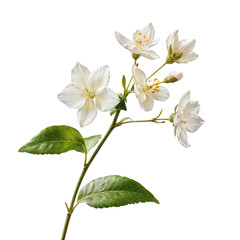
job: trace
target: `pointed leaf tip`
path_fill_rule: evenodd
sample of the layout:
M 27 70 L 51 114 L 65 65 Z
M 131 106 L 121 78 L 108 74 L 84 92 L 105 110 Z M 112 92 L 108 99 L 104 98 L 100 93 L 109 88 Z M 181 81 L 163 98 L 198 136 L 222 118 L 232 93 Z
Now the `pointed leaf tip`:
M 159 204 L 159 201 L 155 198 L 151 192 L 150 192 L 139 183 L 133 180 L 126 177 L 122 177 L 117 175 L 109 175 L 111 176 L 102 177 L 94 180 L 90 182 L 81 189 L 78 196 L 78 202 L 85 202 L 90 206 L 96 208 L 121 207 L 121 206 L 143 202 L 154 202 Z
M 19 149 L 19 152 L 25 152 L 33 154 L 60 154 L 68 151 L 73 150 L 84 153 L 85 151 L 86 145 L 85 147 L 85 142 L 79 131 L 74 128 L 67 126 L 61 125 L 63 126 L 52 126 L 45 129 L 40 132 L 39 134 L 34 137 L 26 144 Z

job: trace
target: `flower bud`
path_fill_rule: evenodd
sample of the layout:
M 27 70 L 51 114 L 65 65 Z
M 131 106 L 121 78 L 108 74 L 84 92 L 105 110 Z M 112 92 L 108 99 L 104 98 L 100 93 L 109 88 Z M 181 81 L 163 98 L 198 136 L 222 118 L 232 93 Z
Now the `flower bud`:
M 170 72 L 164 80 L 163 82 L 166 83 L 173 83 L 178 81 L 183 77 L 183 73 L 181 72 L 174 71 Z
M 174 122 L 175 114 L 171 114 L 169 118 L 169 120 L 172 124 Z
M 174 61 L 176 60 L 178 60 L 182 57 L 182 53 L 180 52 L 176 53 L 174 53 L 173 52 L 172 57 Z
M 166 63 L 169 64 L 175 63 L 174 62 L 174 61 L 170 55 L 168 55 L 166 59 Z

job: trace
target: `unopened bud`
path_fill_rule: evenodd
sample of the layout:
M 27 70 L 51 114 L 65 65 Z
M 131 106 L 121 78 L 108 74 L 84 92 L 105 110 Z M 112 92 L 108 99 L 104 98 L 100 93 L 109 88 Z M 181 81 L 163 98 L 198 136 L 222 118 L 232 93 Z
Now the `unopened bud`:
M 170 72 L 166 78 L 165 78 L 163 82 L 166 83 L 173 83 L 178 81 L 183 77 L 183 73 L 181 72 L 173 71 L 171 72 Z
M 169 120 L 172 124 L 174 122 L 175 114 L 171 114 L 169 118 Z
M 168 55 L 166 59 L 166 63 L 169 64 L 175 63 L 174 62 L 174 61 L 170 55 Z
M 176 60 L 178 60 L 182 57 L 182 53 L 180 52 L 178 53 L 174 53 L 173 52 L 172 57 L 174 61 Z

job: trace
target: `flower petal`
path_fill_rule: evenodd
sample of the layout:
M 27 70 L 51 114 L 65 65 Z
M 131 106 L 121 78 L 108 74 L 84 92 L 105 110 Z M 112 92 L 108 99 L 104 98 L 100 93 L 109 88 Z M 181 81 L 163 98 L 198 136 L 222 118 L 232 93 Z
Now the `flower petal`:
M 144 91 L 143 90 L 143 86 L 139 84 L 135 83 L 134 85 L 134 89 L 136 96 L 140 102 L 141 102 L 145 101 L 146 97 L 146 95 Z
M 134 83 L 139 84 L 143 86 L 147 83 L 144 82 L 146 82 L 146 78 L 147 78 L 144 72 L 134 65 L 132 68 L 133 77 L 134 79 Z
M 179 127 L 177 127 L 176 130 L 176 134 L 179 141 L 181 145 L 182 145 L 187 148 L 190 147 L 189 142 L 188 144 L 188 139 L 187 135 L 186 130 Z
M 192 52 L 193 49 L 195 45 L 196 41 L 195 39 L 189 40 L 191 39 L 184 39 L 180 41 L 179 42 L 179 50 L 184 53 Z
M 97 114 L 97 109 L 95 104 L 93 100 L 92 99 L 88 99 L 84 102 L 86 103 L 78 110 L 77 116 L 80 127 L 83 127 L 91 123 L 95 118 Z
M 132 43 L 127 43 L 122 46 L 124 47 L 130 51 L 135 54 L 140 54 L 140 51 L 138 47 Z
M 110 78 L 109 66 L 106 66 L 106 65 L 99 68 L 90 74 L 89 79 L 88 86 L 90 91 L 92 91 L 94 93 L 100 88 L 106 87 L 108 85 Z
M 69 85 L 63 89 L 63 91 L 59 94 L 58 95 L 58 99 L 68 106 L 68 107 L 73 108 L 79 108 L 85 103 L 85 99 L 86 99 L 84 90 L 83 90 L 79 88 L 73 84 L 71 84 Z
M 167 48 L 169 48 L 170 45 L 172 45 L 172 47 L 176 46 L 178 42 L 178 30 L 175 31 L 169 35 L 166 41 Z
M 139 54 L 144 57 L 152 60 L 159 58 L 159 55 L 155 52 L 151 50 L 146 50 L 142 51 L 138 51 L 141 52 Z
M 146 95 L 146 97 L 145 101 L 141 102 L 139 100 L 139 103 L 142 109 L 146 111 L 151 111 L 153 107 L 154 103 L 153 99 L 150 97 Z
M 141 31 L 144 37 L 145 35 L 147 40 L 148 39 L 150 40 L 147 42 L 151 42 L 149 43 L 153 42 L 154 37 L 155 33 L 154 27 L 153 27 L 152 23 L 149 23 L 148 25 L 144 27 Z
M 90 71 L 84 66 L 77 62 L 75 66 L 72 70 L 71 75 L 71 79 L 73 83 L 81 88 L 85 88 L 87 85 L 87 80 L 90 74 Z
M 182 120 L 186 122 L 185 126 L 187 131 L 193 133 L 201 127 L 204 122 L 205 121 L 198 116 L 194 115 L 184 115 L 186 114 L 182 115 Z
M 186 105 L 184 111 L 183 110 L 184 114 L 190 114 L 197 115 L 199 113 L 200 107 L 199 103 L 196 101 L 189 101 Z
M 187 91 L 182 97 L 180 100 L 178 107 L 177 113 L 178 111 L 178 113 L 182 112 L 189 101 L 190 99 L 190 91 Z
M 148 44 L 147 42 L 146 46 L 149 48 L 150 48 L 154 46 L 158 43 L 160 39 L 158 37 L 157 39 Z
M 105 88 L 98 94 L 97 92 L 95 96 L 97 108 L 101 111 L 103 111 L 103 112 L 112 110 L 120 101 L 117 95 L 111 89 L 107 88 Z
M 157 91 L 154 91 L 154 93 L 150 91 L 147 92 L 147 94 L 151 96 L 154 99 L 160 101 L 166 101 L 164 100 L 168 99 L 169 95 L 169 93 L 168 89 L 162 86 L 159 86 L 158 90 L 159 89 L 158 93 Z
M 123 44 L 128 44 L 132 42 L 121 34 L 117 32 L 115 32 L 115 36 L 119 43 L 123 46 L 125 45 Z
M 196 53 L 192 52 L 185 54 L 183 54 L 181 58 L 177 60 L 174 60 L 178 63 L 189 63 L 187 62 L 192 61 L 198 58 L 198 55 Z

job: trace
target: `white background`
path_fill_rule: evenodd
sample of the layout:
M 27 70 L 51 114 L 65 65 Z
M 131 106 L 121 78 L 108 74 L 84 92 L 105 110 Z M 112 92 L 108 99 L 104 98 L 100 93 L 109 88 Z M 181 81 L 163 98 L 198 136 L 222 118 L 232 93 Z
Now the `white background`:
M 150 190 L 160 201 L 160 205 L 149 203 L 100 210 L 91 208 L 84 204 L 79 205 L 71 220 L 66 240 L 89 239 L 140 239 L 185 240 L 240 239 L 240 211 L 239 114 L 239 44 L 240 40 L 239 27 L 239 12 L 238 1 L 186 1 L 123 0 L 119 1 L 44 1 L 9 0 L 0 2 L 0 68 L 1 90 L 0 98 L 1 110 L 0 127 L 1 155 L 0 178 L 1 192 L 0 217 L 1 239 L 48 240 L 60 239 L 66 213 L 64 201 L 69 203 L 83 163 L 83 156 L 73 151 L 57 156 L 40 156 L 17 152 L 19 148 L 45 127 L 64 124 L 77 128 L 85 137 L 95 134 L 104 134 L 111 121 L 109 113 L 99 113 L 94 123 L 83 129 L 78 126 L 75 109 L 70 109 L 57 100 L 57 95 L 70 81 L 70 72 L 77 61 L 88 67 L 91 71 L 105 64 L 110 65 L 111 73 L 110 87 L 117 92 L 121 91 L 121 77 L 124 73 L 128 80 L 131 76 L 131 66 L 133 62 L 128 51 L 118 44 L 114 36 L 114 31 L 118 31 L 130 39 L 135 31 L 152 22 L 160 42 L 154 49 L 160 55 L 160 59 L 153 61 L 141 58 L 138 65 L 149 75 L 163 63 L 167 54 L 165 43 L 167 35 L 179 28 L 179 38 L 194 38 L 198 41 L 194 50 L 200 57 L 192 63 L 167 65 L 157 76 L 163 79 L 170 70 L 183 71 L 184 77 L 180 82 L 167 86 L 171 95 L 168 101 L 155 103 L 154 109 L 148 114 L 141 110 L 134 95 L 129 97 L 127 113 L 122 113 L 122 117 L 129 116 L 135 119 L 146 119 L 154 117 L 163 108 L 163 117 L 168 117 L 183 94 L 190 89 L 192 99 L 200 101 L 201 107 L 200 115 L 206 122 L 195 134 L 189 134 L 189 141 L 192 146 L 188 150 L 181 146 L 173 134 L 173 126 L 168 123 L 162 125 L 150 124 L 126 125 L 114 131 L 93 163 L 84 180 L 84 184 L 97 177 L 116 174 L 133 178 Z

